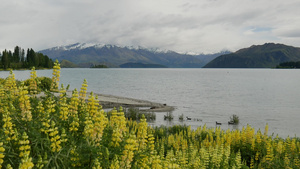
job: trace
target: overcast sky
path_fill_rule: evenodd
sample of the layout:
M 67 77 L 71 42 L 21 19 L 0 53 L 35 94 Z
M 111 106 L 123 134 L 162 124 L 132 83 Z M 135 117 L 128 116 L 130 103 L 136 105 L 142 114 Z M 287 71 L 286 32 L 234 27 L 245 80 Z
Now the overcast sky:
M 101 43 L 128 46 L 139 46 L 172 50 L 179 52 L 214 53 L 223 50 L 235 51 L 239 49 L 268 42 L 280 43 L 300 47 L 300 0 L 294 0 L 25 0 L 0 0 L 0 50 L 12 49 L 17 45 L 25 49 L 32 48 L 36 51 L 56 46 L 72 44 L 77 42 L 84 43 Z

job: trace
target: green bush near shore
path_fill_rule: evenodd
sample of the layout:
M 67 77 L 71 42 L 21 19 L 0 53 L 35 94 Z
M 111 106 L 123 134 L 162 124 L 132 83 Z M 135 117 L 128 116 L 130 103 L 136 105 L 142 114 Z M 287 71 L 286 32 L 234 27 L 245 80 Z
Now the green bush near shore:
M 50 91 L 52 80 L 51 78 L 47 77 L 37 77 L 35 80 L 37 84 L 37 88 L 38 92 L 45 91 Z M 24 85 L 26 86 L 30 86 L 30 79 L 28 79 L 24 81 Z
M 140 112 L 139 108 L 132 107 L 128 108 L 125 112 L 125 116 L 128 120 L 132 119 L 130 120 L 138 120 L 142 118 L 143 115 L 147 120 L 147 121 L 151 121 L 156 120 L 156 114 L 153 112 Z

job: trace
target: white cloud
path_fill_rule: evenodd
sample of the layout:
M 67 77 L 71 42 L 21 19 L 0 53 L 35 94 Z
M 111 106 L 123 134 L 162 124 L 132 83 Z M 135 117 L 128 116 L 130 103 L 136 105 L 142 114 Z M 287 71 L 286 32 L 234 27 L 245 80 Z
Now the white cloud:
M 0 49 L 11 48 L 18 45 L 24 48 L 31 48 L 39 50 L 59 45 L 66 45 L 71 43 L 82 42 L 107 43 L 134 46 L 156 47 L 173 50 L 181 52 L 201 52 L 208 53 L 217 52 L 221 50 L 228 49 L 233 51 L 256 44 L 261 44 L 268 42 L 286 43 L 290 45 L 300 46 L 300 41 L 296 37 L 300 37 L 300 13 L 298 0 L 289 0 L 283 1 L 275 0 L 271 1 L 265 0 L 205 0 L 201 1 L 195 0 L 180 0 L 176 1 L 170 0 L 157 1 L 139 0 L 124 0 L 120 1 L 116 0 L 87 0 L 83 1 L 79 0 L 46 0 L 42 1 L 34 0 L 23 1 L 13 0 L 8 1 L 0 0 L 1 4 L 0 9 Z

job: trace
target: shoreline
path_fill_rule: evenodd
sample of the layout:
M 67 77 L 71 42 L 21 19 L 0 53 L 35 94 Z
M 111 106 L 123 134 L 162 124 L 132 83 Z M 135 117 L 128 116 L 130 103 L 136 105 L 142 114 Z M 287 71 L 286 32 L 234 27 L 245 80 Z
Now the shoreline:
M 109 95 L 104 94 L 94 93 L 94 96 L 98 96 L 99 103 L 102 107 L 103 109 L 107 109 L 116 107 L 117 108 L 121 106 L 124 108 L 131 108 L 129 107 L 142 108 L 140 107 L 144 108 L 139 110 L 141 111 L 146 112 L 171 112 L 175 109 L 173 106 L 169 106 L 165 104 L 153 102 L 145 100 L 131 98 L 119 96 Z M 66 91 L 67 97 L 71 97 L 72 95 L 72 91 Z M 86 99 L 87 100 L 91 92 L 87 92 L 85 100 Z M 41 93 L 36 96 L 38 97 L 45 96 L 45 94 L 43 93 Z M 61 94 L 59 93 L 54 93 L 55 96 L 59 96 Z

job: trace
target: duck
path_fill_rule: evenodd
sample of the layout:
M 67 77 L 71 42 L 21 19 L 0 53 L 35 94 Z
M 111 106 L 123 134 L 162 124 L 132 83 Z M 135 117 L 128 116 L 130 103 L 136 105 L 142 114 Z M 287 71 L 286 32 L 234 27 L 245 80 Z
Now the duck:
M 222 123 L 218 123 L 216 120 L 216 125 L 222 125 Z
M 191 120 L 191 118 L 187 117 L 186 116 L 187 120 Z

